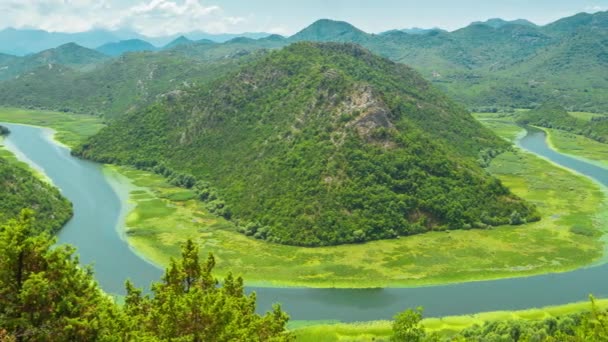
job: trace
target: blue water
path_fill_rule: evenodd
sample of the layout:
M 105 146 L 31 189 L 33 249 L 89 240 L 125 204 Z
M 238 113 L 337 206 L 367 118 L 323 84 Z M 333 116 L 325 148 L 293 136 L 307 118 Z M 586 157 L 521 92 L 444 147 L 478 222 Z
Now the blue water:
M 263 312 L 269 309 L 273 303 L 281 303 L 293 320 L 324 320 L 357 321 L 388 319 L 407 308 L 423 306 L 427 316 L 456 315 L 498 310 L 512 310 L 560 304 L 586 300 L 591 292 L 598 297 L 608 297 L 608 264 L 565 273 L 497 280 L 412 288 L 354 289 L 264 288 L 248 288 L 247 291 L 257 291 L 259 311 Z M 2 123 L 13 132 L 6 140 L 8 147 L 25 155 L 48 175 L 74 205 L 74 218 L 64 227 L 59 235 L 60 242 L 76 245 L 83 264 L 93 264 L 96 277 L 104 290 L 111 293 L 123 293 L 123 281 L 128 278 L 143 288 L 160 278 L 161 270 L 138 257 L 121 238 L 116 228 L 119 224 L 121 200 L 112 189 L 103 173 L 100 165 L 72 157 L 67 149 L 56 144 L 50 140 L 41 128 Z M 608 170 L 553 151 L 547 146 L 544 132 L 531 131 L 519 143 L 521 147 L 594 179 L 608 186 Z

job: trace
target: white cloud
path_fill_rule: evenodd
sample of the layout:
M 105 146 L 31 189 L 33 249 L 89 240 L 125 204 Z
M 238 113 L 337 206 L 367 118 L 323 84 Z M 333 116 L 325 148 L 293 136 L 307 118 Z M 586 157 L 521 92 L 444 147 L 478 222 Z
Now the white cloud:
M 227 15 L 220 6 L 207 3 L 201 0 L 139 0 L 130 3 L 123 0 L 0 0 L 0 23 L 5 26 L 20 27 L 35 27 L 50 31 L 71 32 L 76 32 L 88 30 L 95 28 L 118 29 L 132 29 L 140 33 L 151 36 L 157 36 L 194 31 L 205 31 L 211 33 L 228 32 L 233 27 L 246 21 L 245 18 Z
M 585 7 L 585 11 L 588 12 L 595 12 L 604 11 L 608 9 L 607 7 L 599 6 L 600 5 L 596 5 L 594 6 L 589 6 Z
M 278 34 L 281 35 L 286 36 L 291 34 L 291 32 L 287 27 L 283 26 L 275 26 L 277 27 L 272 27 L 264 31 L 266 32 L 274 34 Z

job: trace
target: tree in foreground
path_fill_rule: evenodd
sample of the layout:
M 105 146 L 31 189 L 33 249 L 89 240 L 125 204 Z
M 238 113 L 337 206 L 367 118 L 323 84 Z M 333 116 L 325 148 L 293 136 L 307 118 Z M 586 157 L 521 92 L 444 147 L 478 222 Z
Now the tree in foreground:
M 287 341 L 292 337 L 284 331 L 289 317 L 276 305 L 271 313 L 261 316 L 255 313 L 256 299 L 255 294 L 245 295 L 242 279 L 228 275 L 221 287 L 211 273 L 216 261 L 210 256 L 204 264 L 199 261 L 198 249 L 191 240 L 184 245 L 181 261 L 172 261 L 161 282 L 153 286 L 151 295 L 142 295 L 142 291 L 127 282 L 127 294 L 124 307 L 115 304 L 112 299 L 100 290 L 89 268 L 82 268 L 74 254 L 74 249 L 68 246 L 54 246 L 56 241 L 47 234 L 36 235 L 31 232 L 33 212 L 24 210 L 18 219 L 11 221 L 0 229 L 0 341 L 169 341 Z
M 56 241 L 47 234 L 32 235 L 33 211 L 22 211 L 19 217 L 0 228 L 0 335 L 7 340 L 24 341 L 90 341 L 115 339 L 117 332 L 123 331 L 121 313 L 118 307 L 98 287 L 92 277 L 90 270 L 79 267 L 78 259 L 74 255 L 74 249 L 67 246 L 52 247 Z
M 420 307 L 415 310 L 409 309 L 396 315 L 393 324 L 393 335 L 390 341 L 399 342 L 415 342 L 428 341 L 425 330 L 421 323 L 423 310 Z
M 199 248 L 189 239 L 182 248 L 182 259 L 178 261 L 172 259 L 161 282 L 152 286 L 152 296 L 142 296 L 142 292 L 127 281 L 127 294 L 125 302 L 125 310 L 132 323 L 140 327 L 138 339 L 157 338 L 161 340 L 185 341 L 287 341 L 292 338 L 284 331 L 289 318 L 277 304 L 271 312 L 261 316 L 255 313 L 256 301 L 255 293 L 245 295 L 242 277 L 234 278 L 230 273 L 225 279 L 221 287 L 211 273 L 215 265 L 215 258 L 211 254 L 204 263 L 199 262 Z

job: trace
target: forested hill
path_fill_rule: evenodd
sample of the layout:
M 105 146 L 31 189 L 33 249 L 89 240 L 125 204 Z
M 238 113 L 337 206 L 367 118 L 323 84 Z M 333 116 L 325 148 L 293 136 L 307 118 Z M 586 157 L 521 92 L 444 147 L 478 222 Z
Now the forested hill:
M 599 116 L 592 118 L 588 121 L 571 116 L 563 107 L 555 103 L 546 103 L 534 109 L 520 114 L 517 121 L 522 124 L 529 124 L 549 128 L 553 128 L 579 134 L 600 142 L 608 143 L 608 116 Z
M 180 54 L 166 53 L 138 52 L 125 55 L 97 65 L 94 69 L 83 72 L 70 67 L 55 64 L 51 69 L 46 65 L 31 70 L 27 73 L 11 81 L 0 82 L 0 105 L 44 109 L 99 115 L 103 115 L 108 119 L 129 112 L 139 105 L 155 99 L 157 95 L 196 84 L 210 81 L 237 67 L 246 56 L 242 58 L 227 58 L 217 61 L 206 61 L 194 60 Z
M 461 107 L 448 99 L 410 68 L 376 56 L 356 45 L 329 43 L 297 43 L 273 53 L 206 87 L 167 94 L 163 101 L 114 122 L 75 151 L 80 156 L 106 162 L 126 163 L 149 167 L 199 191 L 204 199 L 211 199 L 226 217 L 231 213 L 243 222 L 250 222 L 248 233 L 279 243 L 310 245 L 338 244 L 393 237 L 436 229 L 480 227 L 508 222 L 520 223 L 519 217 L 533 219 L 534 209 L 512 194 L 479 166 L 479 159 L 509 146 L 479 124 Z
M 10 163 L 5 159 L 0 156 L 0 225 L 11 219 L 16 218 L 22 209 L 27 208 L 32 209 L 36 211 L 33 227 L 36 233 L 44 231 L 52 233 L 56 233 L 72 215 L 72 208 L 70 203 L 61 195 L 57 189 L 33 176 L 29 171 Z M 2 131 L 4 127 L 0 126 L 0 135 Z

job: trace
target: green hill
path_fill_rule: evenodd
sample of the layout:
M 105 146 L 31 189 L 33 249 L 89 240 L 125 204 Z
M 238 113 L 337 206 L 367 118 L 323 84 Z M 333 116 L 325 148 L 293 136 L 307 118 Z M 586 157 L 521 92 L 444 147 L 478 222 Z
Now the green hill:
M 170 49 L 176 47 L 180 45 L 187 45 L 194 44 L 195 42 L 182 35 L 173 40 L 164 46 L 163 45 L 163 49 Z
M 173 52 L 154 53 L 150 52 L 130 53 L 102 64 L 89 71 L 76 70 L 65 66 L 57 65 L 52 68 L 40 67 L 10 82 L 0 82 L 0 103 L 5 106 L 46 109 L 51 110 L 102 115 L 109 119 L 134 110 L 138 106 L 155 100 L 159 94 L 193 86 L 201 83 L 208 82 L 234 68 L 242 61 L 237 58 L 227 58 L 213 62 L 198 61 Z
M 111 56 L 119 56 L 125 53 L 129 52 L 152 51 L 156 50 L 156 47 L 148 42 L 140 39 L 131 39 L 127 40 L 123 40 L 118 42 L 107 43 L 96 48 L 96 50 L 106 55 Z
M 306 41 L 329 42 L 342 42 L 361 43 L 371 38 L 371 35 L 366 33 L 350 24 L 346 22 L 326 19 L 322 19 L 313 23 L 289 38 L 290 42 Z
M 55 48 L 46 50 L 38 53 L 22 57 L 10 56 L 12 58 L 6 58 L 0 57 L 0 80 L 10 79 L 29 72 L 36 68 L 43 67 L 50 69 L 58 65 L 71 67 L 77 69 L 84 69 L 89 68 L 108 59 L 109 57 L 101 53 L 91 49 L 85 48 L 73 43 L 68 43 Z
M 497 29 L 495 28 L 500 28 L 504 26 L 512 24 L 526 26 L 536 27 L 537 25 L 527 20 L 523 19 L 510 20 L 506 20 L 499 18 L 492 18 L 485 21 L 478 21 L 471 23 L 474 24 L 482 24 Z
M 439 229 L 456 229 L 508 223 L 512 214 L 533 220 L 535 210 L 513 195 L 478 165 L 478 158 L 508 148 L 508 144 L 477 123 L 465 110 L 442 95 L 410 68 L 376 56 L 356 45 L 340 44 L 298 43 L 273 53 L 206 87 L 166 96 L 156 104 L 115 121 L 74 152 L 80 156 L 106 162 L 126 163 L 148 168 L 171 177 L 174 183 L 195 187 L 202 199 L 212 200 L 209 205 L 226 216 L 232 215 L 250 224 L 244 230 L 273 242 L 314 246 L 388 238 Z
M 0 226 L 10 219 L 17 218 L 22 209 L 27 208 L 32 209 L 36 211 L 35 215 L 34 230 L 38 232 L 46 231 L 52 233 L 57 232 L 72 215 L 72 208 L 70 203 L 61 195 L 57 189 L 33 176 L 29 171 L 15 164 L 0 156 L 0 206 Z M 9 132 L 3 130 L 4 127 L 0 126 L 0 135 Z

